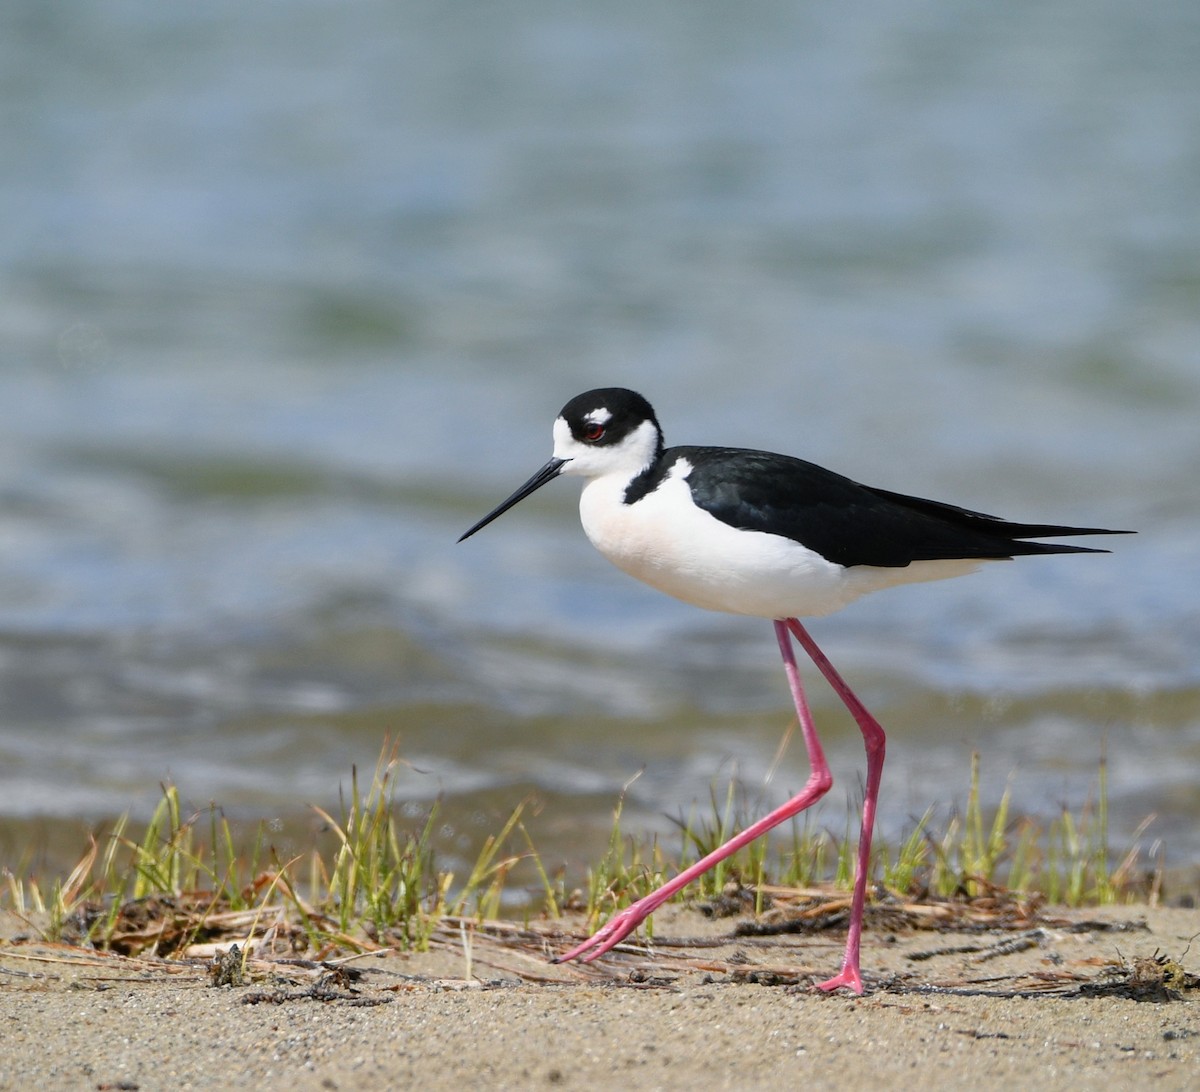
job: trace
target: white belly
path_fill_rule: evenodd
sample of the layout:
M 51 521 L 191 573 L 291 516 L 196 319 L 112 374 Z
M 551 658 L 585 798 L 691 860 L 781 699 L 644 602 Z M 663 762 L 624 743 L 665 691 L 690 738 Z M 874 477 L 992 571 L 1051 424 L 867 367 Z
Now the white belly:
M 673 476 L 644 498 L 628 506 L 622 499 L 627 482 L 613 478 L 596 478 L 585 484 L 580 503 L 581 522 L 589 539 L 604 556 L 624 572 L 676 598 L 707 609 L 766 618 L 818 616 L 837 610 L 864 594 L 890 586 L 959 575 L 976 569 L 978 561 L 917 562 L 901 568 L 837 565 L 790 539 L 764 532 L 740 530 L 725 524 L 693 504 L 686 481 Z

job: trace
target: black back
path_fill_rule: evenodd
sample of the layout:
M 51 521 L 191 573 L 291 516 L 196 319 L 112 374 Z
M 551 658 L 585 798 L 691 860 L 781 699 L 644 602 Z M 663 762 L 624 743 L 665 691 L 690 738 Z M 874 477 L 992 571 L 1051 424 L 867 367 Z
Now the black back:
M 740 529 L 767 532 L 792 539 L 837 564 L 900 567 L 922 560 L 1008 558 L 1020 555 L 1106 551 L 1077 546 L 1020 541 L 1026 538 L 1121 533 L 1102 529 L 1015 523 L 951 505 L 868 487 L 804 460 L 767 452 L 733 448 L 680 446 L 668 449 L 655 464 L 632 481 L 626 493 L 626 503 L 633 503 L 656 489 L 679 459 L 686 459 L 692 468 L 687 478 L 695 503 L 726 524 Z

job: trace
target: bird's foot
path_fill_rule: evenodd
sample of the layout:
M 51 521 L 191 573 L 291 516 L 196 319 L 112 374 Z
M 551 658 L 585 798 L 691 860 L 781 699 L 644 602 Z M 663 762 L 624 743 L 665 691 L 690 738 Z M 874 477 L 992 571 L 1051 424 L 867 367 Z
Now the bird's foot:
M 630 934 L 649 916 L 653 909 L 639 909 L 640 904 L 636 903 L 612 917 L 608 922 L 591 937 L 576 947 L 552 960 L 555 965 L 577 959 L 588 963 L 612 949 Z
M 864 988 L 860 972 L 857 966 L 844 966 L 840 973 L 832 978 L 815 986 L 816 989 L 826 992 L 831 992 L 840 988 L 846 988 L 858 995 L 863 994 Z

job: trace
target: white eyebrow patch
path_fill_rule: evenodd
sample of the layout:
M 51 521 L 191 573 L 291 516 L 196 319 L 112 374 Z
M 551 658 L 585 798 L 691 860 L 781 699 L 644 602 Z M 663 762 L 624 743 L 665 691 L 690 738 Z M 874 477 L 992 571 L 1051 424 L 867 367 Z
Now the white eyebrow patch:
M 584 415 L 584 420 L 590 423 L 602 426 L 606 425 L 612 418 L 612 413 L 606 407 L 600 407 L 591 411 Z

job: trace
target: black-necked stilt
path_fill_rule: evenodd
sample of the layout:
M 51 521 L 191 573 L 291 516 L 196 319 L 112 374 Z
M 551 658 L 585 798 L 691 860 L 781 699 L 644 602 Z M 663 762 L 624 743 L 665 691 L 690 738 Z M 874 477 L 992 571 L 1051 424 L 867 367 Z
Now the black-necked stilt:
M 716 863 L 820 799 L 833 783 L 807 704 L 790 640 L 794 635 L 853 715 L 864 737 L 867 757 L 865 796 L 847 944 L 840 972 L 819 987 L 828 991 L 844 986 L 861 994 L 860 945 L 870 845 L 885 750 L 885 734 L 797 619 L 836 611 L 868 591 L 969 573 L 983 561 L 1035 554 L 1108 552 L 1077 546 L 1025 541 L 1032 538 L 1129 533 L 1102 529 L 1014 523 L 947 504 L 868 487 L 807 462 L 780 454 L 733 448 L 684 446 L 667 449 L 652 407 L 641 395 L 618 387 L 581 393 L 565 405 L 553 425 L 554 456 L 512 495 L 462 535 L 463 541 L 560 473 L 585 478 L 579 509 L 585 533 L 598 550 L 623 571 L 677 598 L 708 609 L 772 619 L 810 762 L 810 777 L 800 793 L 663 886 L 610 919 L 592 938 L 558 958 L 591 960 L 618 944 L 661 904 Z

